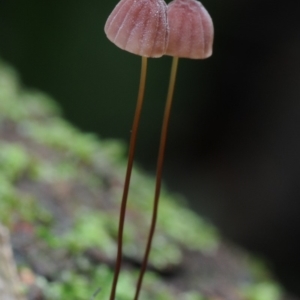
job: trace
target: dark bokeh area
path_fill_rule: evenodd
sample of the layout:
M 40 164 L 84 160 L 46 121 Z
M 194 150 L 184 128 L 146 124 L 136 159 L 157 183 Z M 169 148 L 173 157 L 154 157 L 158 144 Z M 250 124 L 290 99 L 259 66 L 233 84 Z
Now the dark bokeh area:
M 226 236 L 269 260 L 277 275 L 291 292 L 300 293 L 300 247 L 297 242 L 300 238 L 300 23 L 300 0 L 273 1 L 265 0 L 226 1 L 206 0 L 204 4 L 214 19 L 216 36 L 213 57 L 204 61 L 180 60 L 165 163 L 165 182 L 175 191 L 187 195 L 192 207 L 212 220 Z M 95 132 L 104 138 L 118 138 L 128 141 L 137 93 L 140 68 L 140 58 L 120 50 L 107 40 L 103 31 L 105 21 L 116 2 L 111 0 L 103 1 L 42 1 L 38 0 L 16 1 L 1 0 L 0 5 L 0 56 L 18 69 L 25 85 L 46 91 L 61 103 L 65 117 L 84 131 Z M 137 153 L 138 162 L 150 171 L 154 171 L 171 58 L 150 59 L 145 104 L 142 117 Z

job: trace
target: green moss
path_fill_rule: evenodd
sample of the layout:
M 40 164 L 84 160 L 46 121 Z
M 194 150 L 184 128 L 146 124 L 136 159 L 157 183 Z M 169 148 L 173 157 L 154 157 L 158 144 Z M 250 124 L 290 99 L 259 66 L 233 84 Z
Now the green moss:
M 243 294 L 247 300 L 277 300 L 282 299 L 282 291 L 278 284 L 274 282 L 268 281 L 264 282 L 260 282 L 255 285 L 248 286 L 243 289 Z
M 9 227 L 16 222 L 20 220 L 31 222 L 38 220 L 43 220 L 43 222 L 50 222 L 51 218 L 47 211 L 38 205 L 34 198 L 29 195 L 23 194 L 16 191 L 10 180 L 8 180 L 1 175 L 0 176 L 0 222 L 1 222 Z
M 16 202 L 17 196 L 16 196 L 14 188 L 10 182 L 5 178 L 1 175 L 0 176 L 0 220 L 5 224 L 10 224 L 12 217 L 11 217 L 13 212 L 14 206 Z
M 163 231 L 167 231 L 170 236 L 175 240 L 185 245 L 190 245 L 188 246 L 195 250 L 206 251 L 211 251 L 217 247 L 219 239 L 216 229 L 208 223 L 204 221 L 201 217 L 197 216 L 191 211 L 184 207 L 180 207 L 179 210 L 177 205 L 175 205 L 170 196 L 163 197 L 160 205 L 159 226 Z
M 69 163 L 71 162 L 66 160 L 67 161 L 61 161 L 54 164 L 52 163 L 54 162 L 46 161 L 40 161 L 36 163 L 32 171 L 31 175 L 33 179 L 42 181 L 43 182 L 66 181 L 75 178 L 78 174 L 78 169 L 75 164 Z
M 61 246 L 65 248 L 69 249 L 73 252 L 81 252 L 87 249 L 87 248 L 98 247 L 105 256 L 114 259 L 116 252 L 116 246 L 114 241 L 109 233 L 107 229 L 107 223 L 110 217 L 106 214 L 98 212 L 94 214 L 90 213 L 86 213 L 79 217 L 74 225 L 73 230 L 69 232 L 65 235 L 63 237 Z
M 6 177 L 9 181 L 14 182 L 27 170 L 30 163 L 30 158 L 26 151 L 22 146 L 15 144 L 10 144 L 6 143 L 4 144 L 0 142 L 0 168 L 2 176 Z
M 63 272 L 60 276 L 60 282 L 48 282 L 43 278 L 39 278 L 38 284 L 46 293 L 46 299 L 56 300 L 67 299 L 79 300 L 90 299 L 94 292 L 100 288 L 100 291 L 95 299 L 100 300 L 105 300 L 109 299 L 112 279 L 113 274 L 110 269 L 105 266 L 101 266 L 93 269 L 93 270 L 88 277 L 83 275 L 83 274 L 71 272 Z M 173 300 L 175 297 L 182 300 L 205 300 L 199 293 L 191 292 L 174 295 L 161 283 L 159 278 L 154 273 L 149 273 L 145 275 L 144 288 L 141 293 L 141 299 L 148 300 L 154 299 L 159 300 Z M 121 300 L 129 300 L 133 299 L 135 289 L 137 274 L 127 271 L 123 271 L 120 275 L 117 292 L 116 299 Z
M 158 221 L 157 227 L 158 231 L 167 232 L 172 239 L 183 244 L 187 244 L 196 250 L 205 250 L 210 251 L 218 245 L 219 238 L 216 229 L 210 224 L 187 208 L 182 197 L 168 193 L 165 188 L 163 189 L 160 197 Z M 136 169 L 133 174 L 131 183 L 130 196 L 131 205 L 134 205 L 140 211 L 146 213 L 145 219 L 149 219 L 153 207 L 154 179 L 149 177 L 141 171 Z
M 45 126 L 37 126 L 36 121 L 28 120 L 25 124 L 25 129 L 29 137 L 32 138 L 38 142 L 54 148 L 58 150 L 64 151 L 66 155 L 70 156 L 82 162 L 90 164 L 103 159 L 115 161 L 121 158 L 123 159 L 124 148 L 122 144 L 114 141 L 108 141 L 100 143 L 95 134 L 87 134 L 83 135 L 66 121 L 58 118 L 51 118 L 45 122 Z
M 266 262 L 260 258 L 253 256 L 248 256 L 248 266 L 255 278 L 256 282 L 255 284 L 249 284 L 241 287 L 241 292 L 243 296 L 244 296 L 246 300 L 277 300 L 282 299 L 283 295 L 283 290 L 277 282 L 271 280 L 272 275 L 266 265 Z
M 0 221 L 9 226 L 18 220 L 32 221 L 37 220 L 49 221 L 51 217 L 42 207 L 38 205 L 36 201 L 32 195 L 22 192 L 17 190 L 15 186 L 20 179 L 28 174 L 30 174 L 34 168 L 35 162 L 24 147 L 15 143 L 4 143 L 0 142 L 0 168 L 1 172 L 0 177 Z

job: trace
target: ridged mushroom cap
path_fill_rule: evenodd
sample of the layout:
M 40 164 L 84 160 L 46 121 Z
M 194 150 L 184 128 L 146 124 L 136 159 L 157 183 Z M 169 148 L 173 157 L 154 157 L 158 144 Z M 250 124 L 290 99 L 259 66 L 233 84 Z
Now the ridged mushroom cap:
M 214 31 L 212 19 L 201 3 L 195 0 L 175 0 L 169 3 L 167 11 L 168 21 L 170 30 L 168 48 L 167 46 L 166 55 L 197 59 L 203 59 L 212 55 L 212 51 Z
M 162 0 L 121 0 L 114 9 L 108 18 L 105 27 L 105 32 L 109 40 L 120 48 L 132 53 L 142 56 L 149 57 L 160 57 L 165 53 L 168 42 L 169 29 L 167 21 L 167 4 Z

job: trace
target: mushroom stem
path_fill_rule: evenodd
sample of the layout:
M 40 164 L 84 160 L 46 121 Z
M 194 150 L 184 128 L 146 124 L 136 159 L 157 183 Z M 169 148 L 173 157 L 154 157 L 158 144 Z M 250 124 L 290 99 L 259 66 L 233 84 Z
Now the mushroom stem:
M 137 284 L 136 292 L 134 300 L 138 300 L 139 295 L 143 279 L 146 269 L 147 265 L 153 237 L 156 225 L 160 192 L 161 186 L 162 172 L 164 157 L 166 142 L 168 127 L 173 96 L 175 84 L 177 70 L 178 64 L 178 57 L 173 57 L 170 78 L 169 86 L 166 103 L 163 120 L 161 135 L 158 157 L 156 175 L 156 181 L 154 201 L 153 208 L 152 218 L 145 252 L 139 276 Z
M 118 245 L 116 262 L 112 287 L 110 296 L 110 300 L 114 300 L 115 298 L 117 284 L 122 262 L 122 254 L 123 234 L 126 209 L 128 194 L 131 176 L 136 145 L 137 135 L 141 113 L 143 103 L 145 87 L 147 66 L 147 58 L 143 56 L 142 59 L 141 72 L 139 89 L 136 107 L 132 128 L 131 133 L 130 141 L 128 158 L 127 167 L 124 185 L 119 218 L 118 241 Z

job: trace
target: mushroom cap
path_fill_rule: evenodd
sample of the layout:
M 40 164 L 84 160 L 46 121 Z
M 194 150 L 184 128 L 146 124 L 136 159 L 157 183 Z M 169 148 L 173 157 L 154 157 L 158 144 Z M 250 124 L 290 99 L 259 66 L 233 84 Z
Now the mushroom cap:
M 109 40 L 122 49 L 135 54 L 147 57 L 160 57 L 165 53 L 168 42 L 169 29 L 167 21 L 167 4 L 162 0 L 121 0 L 116 6 L 108 18 L 105 25 L 105 32 Z
M 203 59 L 212 55 L 212 51 L 214 31 L 212 19 L 201 3 L 195 0 L 174 0 L 169 3 L 167 12 L 169 27 L 170 29 L 168 46 L 166 51 L 166 55 L 197 59 Z

